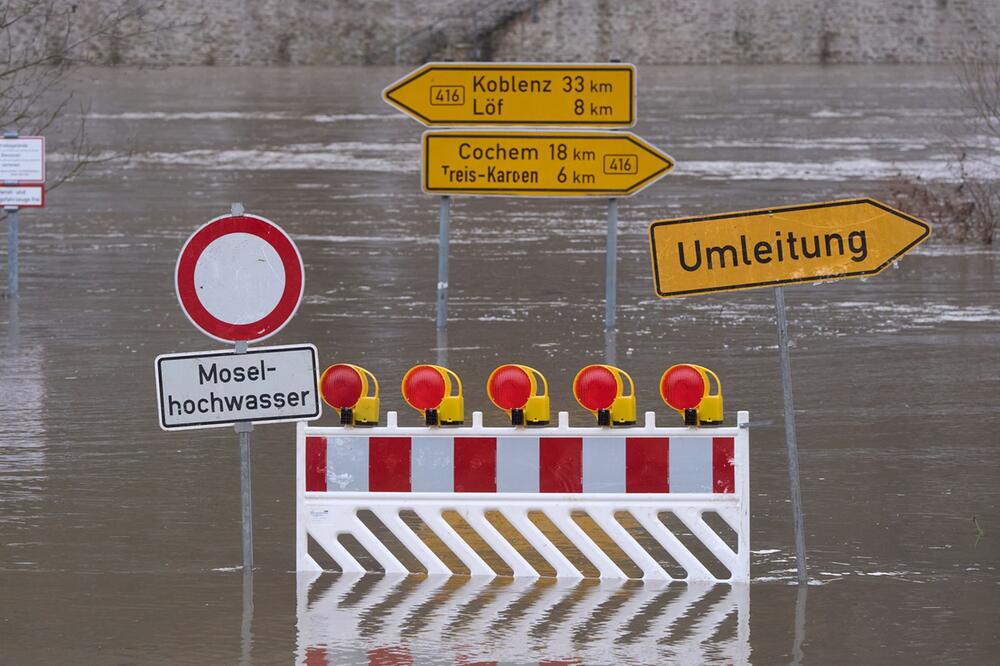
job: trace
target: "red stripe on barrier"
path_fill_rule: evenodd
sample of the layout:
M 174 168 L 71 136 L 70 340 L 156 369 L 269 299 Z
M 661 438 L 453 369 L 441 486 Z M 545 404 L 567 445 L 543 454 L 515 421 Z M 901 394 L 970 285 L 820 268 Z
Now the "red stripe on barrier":
M 735 493 L 734 463 L 734 437 L 714 437 L 713 442 L 713 493 Z
M 369 492 L 411 492 L 411 442 L 409 437 L 370 437 L 369 442 Z
M 582 480 L 582 456 L 583 440 L 579 437 L 541 437 L 539 441 L 539 492 L 574 493 L 583 493 Z
M 327 491 L 326 477 L 327 457 L 327 443 L 325 437 L 306 437 L 305 469 L 306 491 Z
M 663 437 L 637 437 L 635 438 L 626 438 L 626 493 L 669 493 L 669 438 Z
M 496 492 L 496 439 L 491 437 L 455 437 L 454 442 L 454 492 Z

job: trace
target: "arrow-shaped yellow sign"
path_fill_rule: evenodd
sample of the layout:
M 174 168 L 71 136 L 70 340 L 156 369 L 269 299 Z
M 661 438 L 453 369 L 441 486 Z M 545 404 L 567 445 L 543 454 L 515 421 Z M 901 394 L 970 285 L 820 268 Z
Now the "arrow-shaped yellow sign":
M 524 126 L 554 125 L 566 126 L 630 127 L 635 123 L 635 66 L 628 64 L 527 64 L 505 63 L 428 63 L 383 90 L 383 100 L 427 126 L 487 125 Z
M 477 194 L 484 195 L 581 197 L 586 196 L 630 196 L 666 174 L 674 165 L 673 159 L 630 132 L 541 132 L 457 131 L 426 131 L 423 136 L 423 187 L 425 192 L 437 194 Z
M 875 200 L 865 198 L 759 210 L 735 212 L 708 216 L 655 221 L 650 226 L 650 243 L 656 294 L 668 297 L 867 276 L 878 273 L 929 236 L 931 228 L 926 223 Z

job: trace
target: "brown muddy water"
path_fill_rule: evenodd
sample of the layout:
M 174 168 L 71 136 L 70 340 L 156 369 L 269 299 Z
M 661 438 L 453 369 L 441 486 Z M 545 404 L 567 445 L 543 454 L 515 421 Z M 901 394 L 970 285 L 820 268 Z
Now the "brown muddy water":
M 982 155 L 998 147 L 962 128 L 954 72 L 944 67 L 640 67 L 638 133 L 678 159 L 674 174 L 620 205 L 620 328 L 615 340 L 603 335 L 604 202 L 459 198 L 453 207 L 448 362 L 467 383 L 467 410 L 484 410 L 487 423 L 502 423 L 481 388 L 493 366 L 517 360 L 542 369 L 552 386 L 553 409 L 569 410 L 574 424 L 590 420 L 572 401 L 570 382 L 577 369 L 610 353 L 636 379 L 640 406 L 668 418 L 654 388 L 662 370 L 675 362 L 701 362 L 723 377 L 728 420 L 741 408 L 764 425 L 752 429 L 752 579 L 750 588 L 532 583 L 324 577 L 307 593 L 294 576 L 294 428 L 287 423 L 258 428 L 253 437 L 256 570 L 252 606 L 244 603 L 240 548 L 238 446 L 231 430 L 164 433 L 157 426 L 152 363 L 156 354 L 216 348 L 183 318 L 173 293 L 172 273 L 179 246 L 193 230 L 237 201 L 284 226 L 296 239 L 306 264 L 306 297 L 296 319 L 269 343 L 315 343 L 326 362 L 355 362 L 372 369 L 383 381 L 383 406 L 413 425 L 419 420 L 398 395 L 399 378 L 413 363 L 434 361 L 441 351 L 434 326 L 438 200 L 419 193 L 419 126 L 380 102 L 379 90 L 404 72 L 393 68 L 93 70 L 80 77 L 94 139 L 103 148 L 136 147 L 131 164 L 105 164 L 51 194 L 46 209 L 22 214 L 21 302 L 2 302 L 0 377 L 0 663 L 529 663 L 995 663 L 1000 645 L 1000 397 L 1000 256 L 994 250 L 926 245 L 877 278 L 787 289 L 811 586 L 795 587 L 772 293 L 766 290 L 665 301 L 653 297 L 645 230 L 651 219 L 884 193 L 887 181 L 901 173 L 948 179 L 952 141 Z

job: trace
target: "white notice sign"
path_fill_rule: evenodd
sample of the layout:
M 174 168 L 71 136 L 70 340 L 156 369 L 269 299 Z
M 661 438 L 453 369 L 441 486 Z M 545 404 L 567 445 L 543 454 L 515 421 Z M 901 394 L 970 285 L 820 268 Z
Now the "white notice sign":
M 0 182 L 7 183 L 19 183 L 28 182 L 43 183 L 45 179 L 45 142 L 44 137 L 36 136 L 24 136 L 24 137 L 0 139 Z
M 227 426 L 240 421 L 265 422 L 311 420 L 319 417 L 321 410 L 317 389 L 318 383 L 317 351 L 312 344 L 251 349 L 241 355 L 228 351 L 160 355 L 155 362 L 160 425 L 165 430 Z
M 34 207 L 37 208 L 44 207 L 44 185 L 0 185 L 0 206 Z

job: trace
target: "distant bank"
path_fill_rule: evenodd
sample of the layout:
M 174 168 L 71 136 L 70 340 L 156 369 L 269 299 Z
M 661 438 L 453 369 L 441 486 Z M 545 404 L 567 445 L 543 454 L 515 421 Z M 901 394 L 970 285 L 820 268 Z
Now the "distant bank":
M 163 65 L 304 64 L 412 64 L 435 59 L 605 61 L 613 57 L 639 63 L 946 63 L 959 61 L 969 49 L 984 49 L 995 54 L 1000 48 L 1000 2 L 994 0 L 628 0 L 378 0 L 172 0 L 166 3 L 148 2 L 150 8 L 130 25 L 101 37 L 89 54 L 104 64 Z M 99 25 L 102 14 L 121 4 L 120 0 L 90 0 L 77 6 L 79 30 Z M 168 23 L 176 27 L 133 36 Z

